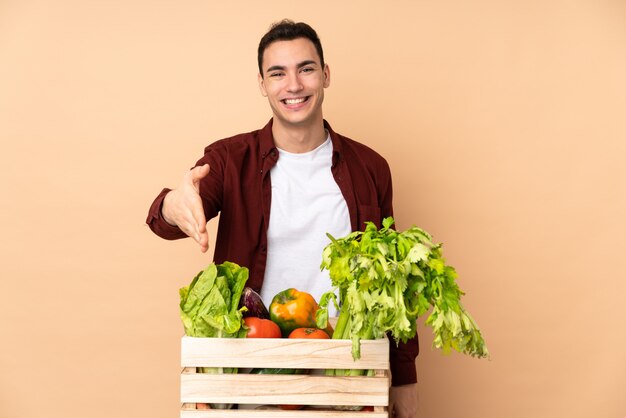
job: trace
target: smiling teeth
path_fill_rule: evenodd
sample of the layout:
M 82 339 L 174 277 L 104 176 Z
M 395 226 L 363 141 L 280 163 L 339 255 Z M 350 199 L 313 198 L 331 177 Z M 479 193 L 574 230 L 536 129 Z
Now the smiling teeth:
M 299 98 L 297 99 L 285 99 L 284 102 L 289 105 L 292 104 L 298 104 L 303 102 L 307 99 L 305 98 Z

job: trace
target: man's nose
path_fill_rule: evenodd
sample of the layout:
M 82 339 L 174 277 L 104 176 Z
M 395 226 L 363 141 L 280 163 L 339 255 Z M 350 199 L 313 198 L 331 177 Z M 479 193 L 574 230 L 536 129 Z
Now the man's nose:
M 299 77 L 298 74 L 293 74 L 288 76 L 288 83 L 287 88 L 289 92 L 296 92 L 302 90 L 303 86 Z

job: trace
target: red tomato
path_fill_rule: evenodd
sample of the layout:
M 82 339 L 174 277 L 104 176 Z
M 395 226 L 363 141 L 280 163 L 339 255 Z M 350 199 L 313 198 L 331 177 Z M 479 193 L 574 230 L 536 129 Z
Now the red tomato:
M 288 338 L 295 338 L 316 339 L 330 339 L 329 335 L 323 330 L 316 328 L 297 328 L 290 333 Z
M 244 319 L 244 323 L 248 329 L 247 338 L 281 338 L 281 330 L 277 324 L 268 319 L 262 319 L 254 317 L 248 317 Z

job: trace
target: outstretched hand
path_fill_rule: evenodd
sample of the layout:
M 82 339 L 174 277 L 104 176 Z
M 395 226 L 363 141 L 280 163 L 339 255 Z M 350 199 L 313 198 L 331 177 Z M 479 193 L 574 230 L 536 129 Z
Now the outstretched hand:
M 208 164 L 205 165 L 196 167 L 186 173 L 179 187 L 170 191 L 164 198 L 162 208 L 162 214 L 166 222 L 172 225 L 178 226 L 182 231 L 198 243 L 202 252 L 208 251 L 208 233 L 206 227 L 206 220 L 199 192 L 199 184 L 201 179 L 208 175 L 210 168 Z

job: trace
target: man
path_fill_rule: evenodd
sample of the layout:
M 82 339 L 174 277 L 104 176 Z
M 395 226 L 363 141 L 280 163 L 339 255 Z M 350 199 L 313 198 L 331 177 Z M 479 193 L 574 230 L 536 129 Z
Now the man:
M 325 90 L 330 84 L 330 69 L 324 62 L 322 46 L 315 31 L 308 25 L 285 20 L 274 25 L 261 40 L 258 51 L 259 76 L 258 81 L 261 92 L 268 100 L 274 116 L 263 129 L 218 141 L 206 147 L 204 155 L 176 189 L 164 189 L 151 205 L 147 223 L 156 234 L 169 240 L 191 236 L 205 253 L 208 248 L 207 220 L 221 213 L 214 258 L 217 264 L 229 260 L 250 269 L 249 286 L 260 292 L 267 305 L 275 293 L 290 287 L 309 292 L 317 299 L 331 287 L 328 273 L 319 270 L 322 250 L 327 243 L 326 232 L 338 237 L 364 227 L 364 221 L 372 221 L 379 225 L 384 217 L 392 215 L 392 185 L 389 167 L 383 158 L 368 147 L 334 132 L 321 113 Z M 417 402 L 415 359 L 419 351 L 416 339 L 398 347 L 391 345 L 392 387 L 390 391 L 390 409 L 396 418 L 412 418 L 416 416 Z

